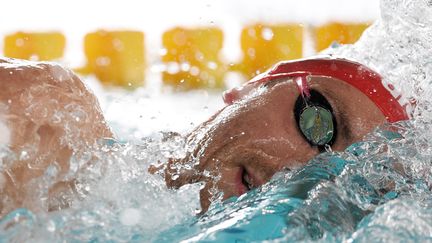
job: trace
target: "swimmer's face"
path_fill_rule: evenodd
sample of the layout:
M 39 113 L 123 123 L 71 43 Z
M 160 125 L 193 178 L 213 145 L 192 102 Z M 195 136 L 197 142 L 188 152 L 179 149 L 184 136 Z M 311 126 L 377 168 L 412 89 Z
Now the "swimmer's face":
M 319 153 L 319 148 L 311 145 L 302 134 L 295 118 L 294 109 L 296 101 L 300 94 L 297 87 L 291 80 L 281 79 L 266 84 L 253 87 L 252 95 L 226 107 L 201 125 L 188 136 L 188 155 L 183 159 L 170 161 L 166 175 L 167 185 L 177 187 L 187 183 L 202 181 L 206 184 L 201 193 L 201 203 L 204 211 L 208 208 L 213 191 L 217 190 L 223 193 L 224 199 L 234 196 L 238 196 L 267 182 L 277 172 L 283 169 L 291 169 L 303 165 Z M 309 83 L 310 89 L 314 90 L 324 96 L 331 106 L 337 125 L 336 137 L 331 147 L 335 151 L 340 151 L 360 139 L 375 127 L 385 122 L 385 118 L 373 102 L 357 89 L 342 81 L 328 78 L 314 76 Z

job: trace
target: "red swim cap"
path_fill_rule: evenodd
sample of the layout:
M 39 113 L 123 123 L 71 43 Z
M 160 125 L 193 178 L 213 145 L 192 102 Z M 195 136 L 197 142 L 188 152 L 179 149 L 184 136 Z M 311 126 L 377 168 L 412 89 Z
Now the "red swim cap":
M 224 93 L 223 98 L 226 104 L 231 104 L 245 95 L 251 90 L 271 80 L 287 77 L 296 77 L 304 75 L 323 76 L 338 79 L 346 82 L 356 88 L 367 96 L 381 111 L 386 118 L 388 122 L 395 122 L 409 119 L 404 107 L 398 101 L 399 97 L 393 97 L 391 93 L 383 86 L 381 76 L 369 68 L 359 63 L 344 59 L 338 58 L 315 58 L 313 59 L 305 59 L 283 62 L 279 63 L 273 68 L 259 75 L 239 88 L 235 88 Z

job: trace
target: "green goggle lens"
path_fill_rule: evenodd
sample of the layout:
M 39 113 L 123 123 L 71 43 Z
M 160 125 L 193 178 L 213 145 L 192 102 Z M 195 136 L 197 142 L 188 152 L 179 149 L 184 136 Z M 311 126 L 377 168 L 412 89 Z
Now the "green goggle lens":
M 332 140 L 334 132 L 333 116 L 331 112 L 324 108 L 317 106 L 309 106 L 304 109 L 300 114 L 299 125 L 300 129 L 304 135 L 313 145 L 322 146 L 329 143 Z

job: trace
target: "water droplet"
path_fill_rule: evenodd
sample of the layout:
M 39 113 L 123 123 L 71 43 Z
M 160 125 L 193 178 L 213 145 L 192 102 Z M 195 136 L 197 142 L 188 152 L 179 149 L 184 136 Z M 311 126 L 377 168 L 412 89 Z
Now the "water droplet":
M 255 50 L 254 48 L 248 48 L 247 53 L 248 56 L 252 59 L 256 58 L 255 57 L 255 53 L 256 55 Z
M 265 28 L 263 29 L 261 34 L 263 39 L 269 41 L 273 39 L 274 34 L 272 30 L 273 29 L 267 28 Z
M 189 63 L 185 62 L 183 62 L 182 64 L 181 62 L 180 68 L 181 70 L 186 72 L 190 70 L 190 66 L 191 67 Z
M 19 160 L 26 160 L 30 158 L 29 153 L 27 151 L 23 150 L 24 151 L 21 151 L 19 158 Z
M 50 220 L 47 222 L 47 226 L 46 227 L 49 232 L 54 232 L 56 229 L 56 225 L 54 221 Z
M 218 66 L 216 62 L 208 62 L 207 65 L 208 68 L 213 70 L 217 69 Z
M 24 44 L 24 39 L 20 38 L 18 38 L 17 40 L 16 38 L 15 45 L 18 47 L 22 47 Z
M 38 55 L 34 54 L 30 56 L 29 59 L 29 60 L 34 61 L 39 61 L 40 59 Z
M 110 65 L 111 61 L 112 60 L 108 57 L 103 56 L 99 57 L 96 60 L 96 65 L 101 66 L 106 66 Z
M 200 69 L 198 67 L 194 66 L 192 68 L 191 66 L 190 73 L 192 76 L 198 76 L 200 72 Z
M 175 74 L 179 72 L 180 70 L 180 65 L 178 63 L 174 62 L 171 62 L 166 65 L 166 71 L 170 74 Z

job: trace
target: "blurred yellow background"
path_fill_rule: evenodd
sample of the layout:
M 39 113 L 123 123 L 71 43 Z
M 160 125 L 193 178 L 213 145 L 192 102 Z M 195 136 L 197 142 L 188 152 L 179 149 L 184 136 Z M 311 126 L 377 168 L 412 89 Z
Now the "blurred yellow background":
M 322 4 L 322 12 L 317 12 L 318 6 L 311 0 L 301 3 L 277 1 L 271 1 L 263 7 L 269 10 L 267 14 L 257 14 L 258 1 L 241 1 L 231 8 L 214 1 L 205 1 L 206 5 L 193 6 L 197 1 L 184 1 L 184 5 L 165 0 L 165 10 L 161 3 L 143 11 L 155 10 L 152 16 L 154 21 L 148 31 L 138 27 L 142 17 L 143 26 L 148 25 L 149 17 L 136 14 L 136 10 L 122 4 L 138 4 L 133 1 L 117 2 L 118 6 L 109 4 L 112 18 L 118 18 L 118 23 L 110 19 L 111 26 L 106 27 L 102 24 L 97 28 L 86 32 L 80 39 L 64 30 L 61 26 L 51 25 L 49 18 L 45 20 L 47 28 L 39 26 L 22 28 L 18 25 L 3 31 L 3 56 L 32 60 L 49 61 L 59 61 L 83 75 L 93 75 L 104 84 L 129 88 L 144 86 L 149 78 L 149 72 L 158 72 L 161 83 L 177 90 L 185 90 L 201 88 L 221 89 L 226 88 L 225 75 L 232 72 L 239 74 L 243 82 L 264 71 L 280 61 L 307 57 L 331 46 L 353 43 L 358 40 L 363 32 L 372 22 L 377 13 L 370 10 L 343 5 L 341 12 L 347 9 L 354 13 L 359 12 L 355 18 L 344 16 L 330 6 L 328 10 Z M 158 10 L 162 16 L 187 16 L 194 21 L 184 21 L 173 18 L 169 24 L 156 18 Z M 91 26 L 96 26 L 104 19 L 109 19 L 109 13 L 95 13 L 96 18 L 87 20 Z M 73 48 L 74 56 L 83 55 L 84 62 L 79 63 L 65 56 L 66 51 Z M 88 29 L 86 22 L 76 21 L 74 28 L 84 31 Z M 233 18 L 236 8 L 242 8 L 242 2 L 244 6 L 243 13 Z M 361 6 L 374 5 L 376 1 L 367 1 Z M 341 5 L 341 1 L 333 0 L 327 4 Z M 80 18 L 80 12 L 76 10 L 76 16 L 67 18 Z M 128 21 L 122 21 L 120 17 L 129 16 Z M 233 34 L 232 26 L 237 29 L 238 35 Z M 53 1 L 43 0 L 48 4 L 55 5 Z M 227 49 L 227 43 L 236 43 Z M 230 52 L 235 54 L 236 58 L 229 57 Z M 291 13 L 291 17 L 285 17 L 284 13 Z M 107 10 L 100 8 L 94 8 L 102 12 Z M 53 9 L 46 12 L 57 14 Z M 171 7 L 179 6 L 178 11 Z M 153 36 L 149 42 L 147 36 Z M 75 48 L 81 44 L 81 50 Z M 77 1 L 76 6 L 83 4 Z M 59 29 L 54 31 L 45 29 Z

